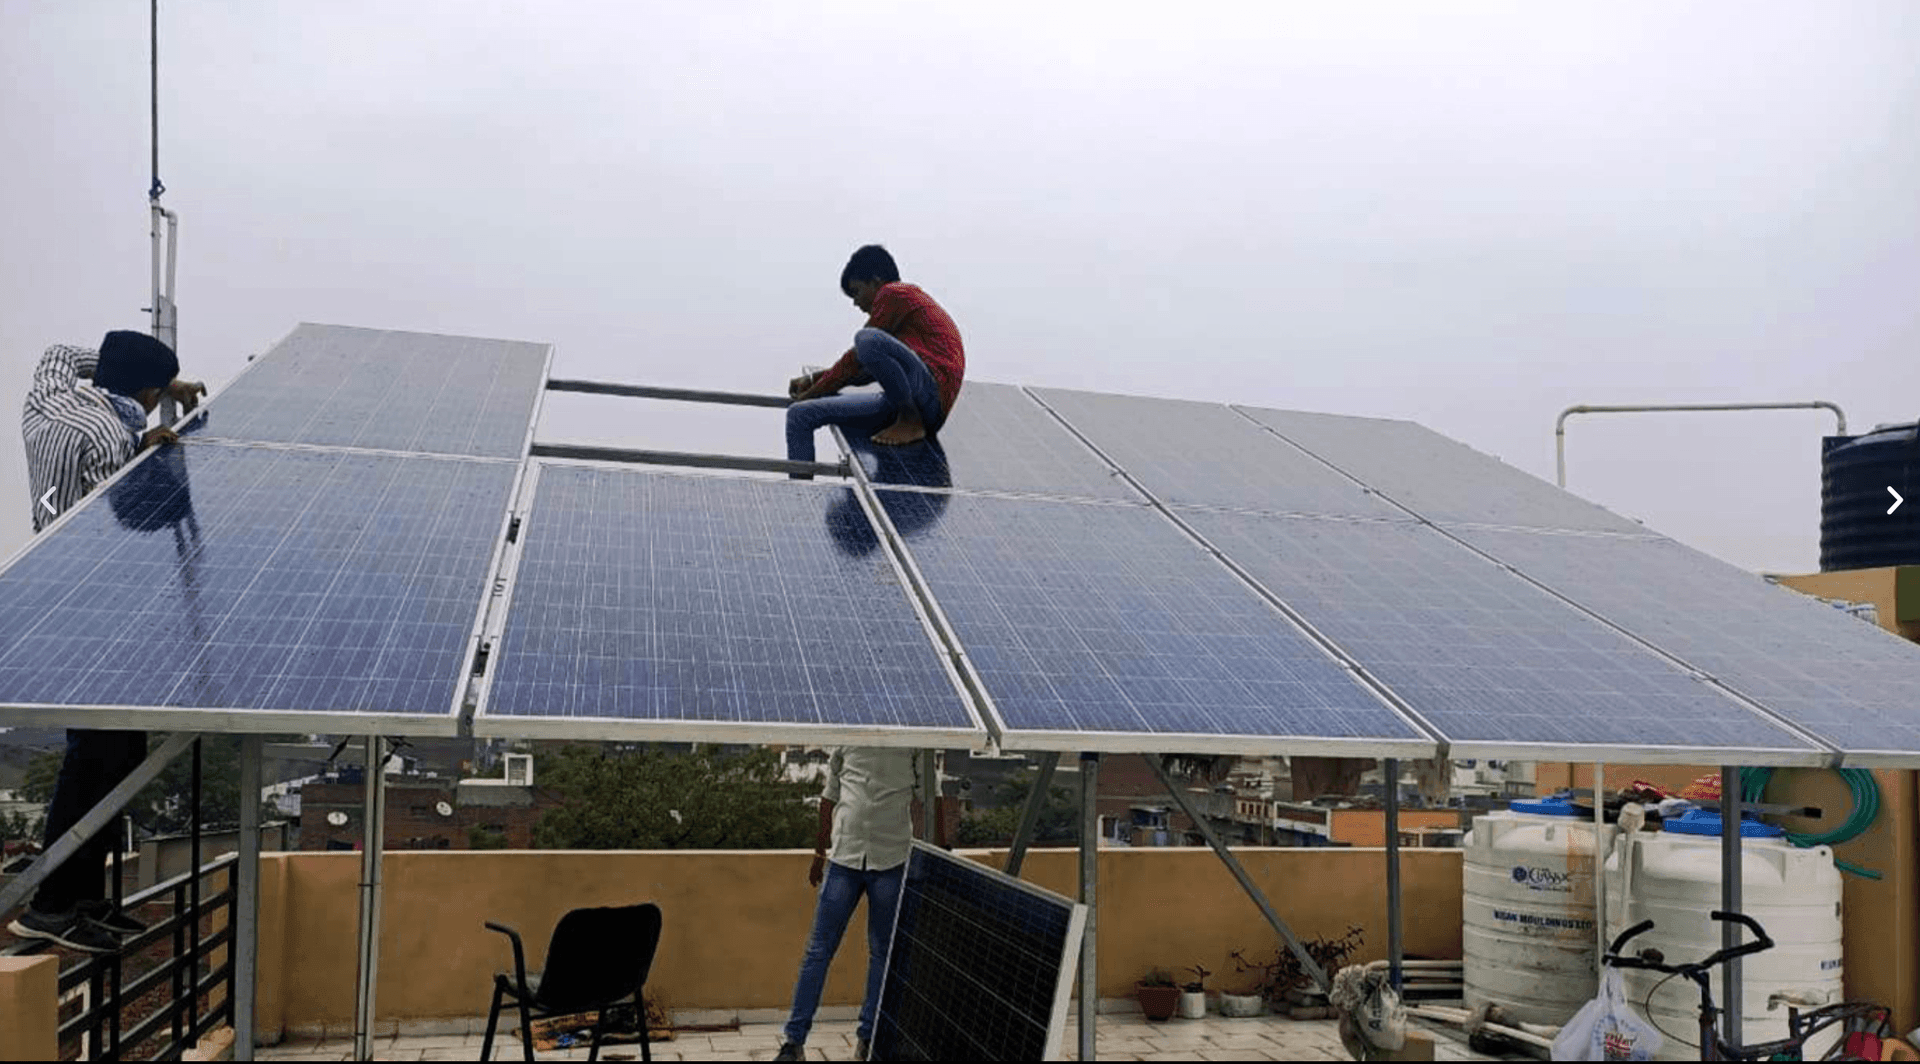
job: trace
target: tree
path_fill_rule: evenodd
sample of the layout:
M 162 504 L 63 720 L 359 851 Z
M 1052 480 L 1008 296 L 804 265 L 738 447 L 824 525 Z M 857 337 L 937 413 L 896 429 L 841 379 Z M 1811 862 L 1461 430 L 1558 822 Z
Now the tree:
M 1027 801 L 1037 779 L 1037 771 L 1029 768 L 999 785 L 995 790 L 996 806 L 971 813 L 960 821 L 955 843 L 962 846 L 1010 845 L 1022 819 Z M 1078 808 L 1071 790 L 1051 784 L 1047 802 L 1043 808 L 1030 843 L 1034 845 L 1054 845 L 1077 844 L 1079 837 Z
M 803 848 L 812 844 L 818 816 L 804 799 L 817 792 L 812 784 L 785 782 L 777 755 L 763 748 L 732 756 L 704 746 L 686 755 L 651 748 L 615 756 L 593 747 L 568 747 L 542 769 L 542 785 L 561 794 L 565 803 L 545 812 L 534 831 L 535 846 L 550 849 L 768 849 Z

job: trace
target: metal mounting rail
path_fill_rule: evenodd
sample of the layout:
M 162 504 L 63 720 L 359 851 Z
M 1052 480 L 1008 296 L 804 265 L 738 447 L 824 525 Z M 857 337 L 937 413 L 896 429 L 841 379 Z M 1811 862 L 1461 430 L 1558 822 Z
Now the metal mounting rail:
M 534 442 L 528 451 L 531 456 L 660 465 L 781 473 L 789 475 L 847 477 L 852 476 L 850 463 L 844 460 L 836 464 L 794 461 L 759 457 L 616 448 L 582 445 Z
M 792 400 L 783 396 L 610 383 L 570 379 L 548 379 L 545 389 L 552 391 L 570 392 L 761 407 L 784 408 L 791 405 Z

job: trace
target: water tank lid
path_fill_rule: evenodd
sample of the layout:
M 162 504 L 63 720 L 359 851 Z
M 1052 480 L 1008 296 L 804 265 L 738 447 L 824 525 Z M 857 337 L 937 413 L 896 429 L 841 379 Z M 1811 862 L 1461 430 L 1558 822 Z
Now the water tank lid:
M 1664 821 L 1664 831 L 1686 834 L 1720 837 L 1723 833 L 1722 822 L 1719 813 L 1701 809 L 1689 809 L 1680 818 L 1670 818 Z M 1784 829 L 1771 825 L 1742 818 L 1740 831 L 1741 837 L 1776 838 L 1787 834 Z
M 1588 814 L 1568 799 L 1559 797 L 1549 797 L 1537 800 L 1519 800 L 1511 802 L 1509 807 L 1512 812 L 1525 814 L 1564 817 L 1580 817 Z

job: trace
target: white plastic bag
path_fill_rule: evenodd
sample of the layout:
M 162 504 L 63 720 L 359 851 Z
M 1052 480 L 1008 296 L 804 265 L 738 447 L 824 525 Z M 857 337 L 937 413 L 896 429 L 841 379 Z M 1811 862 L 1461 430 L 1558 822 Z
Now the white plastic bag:
M 1638 1015 L 1628 1002 L 1620 969 L 1609 968 L 1602 981 L 1599 996 L 1589 1002 L 1563 1027 L 1553 1043 L 1552 1060 L 1559 1061 L 1651 1060 L 1661 1047 L 1664 1038 L 1649 1022 Z
M 1359 1016 L 1361 1033 L 1367 1042 L 1378 1049 L 1393 1052 L 1401 1050 L 1405 1044 L 1407 1017 L 1405 1005 L 1385 974 L 1381 973 L 1379 978 L 1373 982 L 1364 1000 Z

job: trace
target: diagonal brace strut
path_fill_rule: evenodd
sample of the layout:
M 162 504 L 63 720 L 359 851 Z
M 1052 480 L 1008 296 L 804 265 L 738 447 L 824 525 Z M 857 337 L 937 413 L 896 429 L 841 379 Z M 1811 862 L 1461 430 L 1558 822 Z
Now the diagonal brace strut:
M 1166 768 L 1164 756 L 1149 755 L 1145 758 L 1163 786 L 1261 911 L 1266 920 L 1280 936 L 1322 993 L 1331 993 L 1331 982 L 1327 974 L 1306 950 L 1303 944 L 1273 909 L 1263 892 L 1229 850 L 1183 789 L 1176 786 Z

